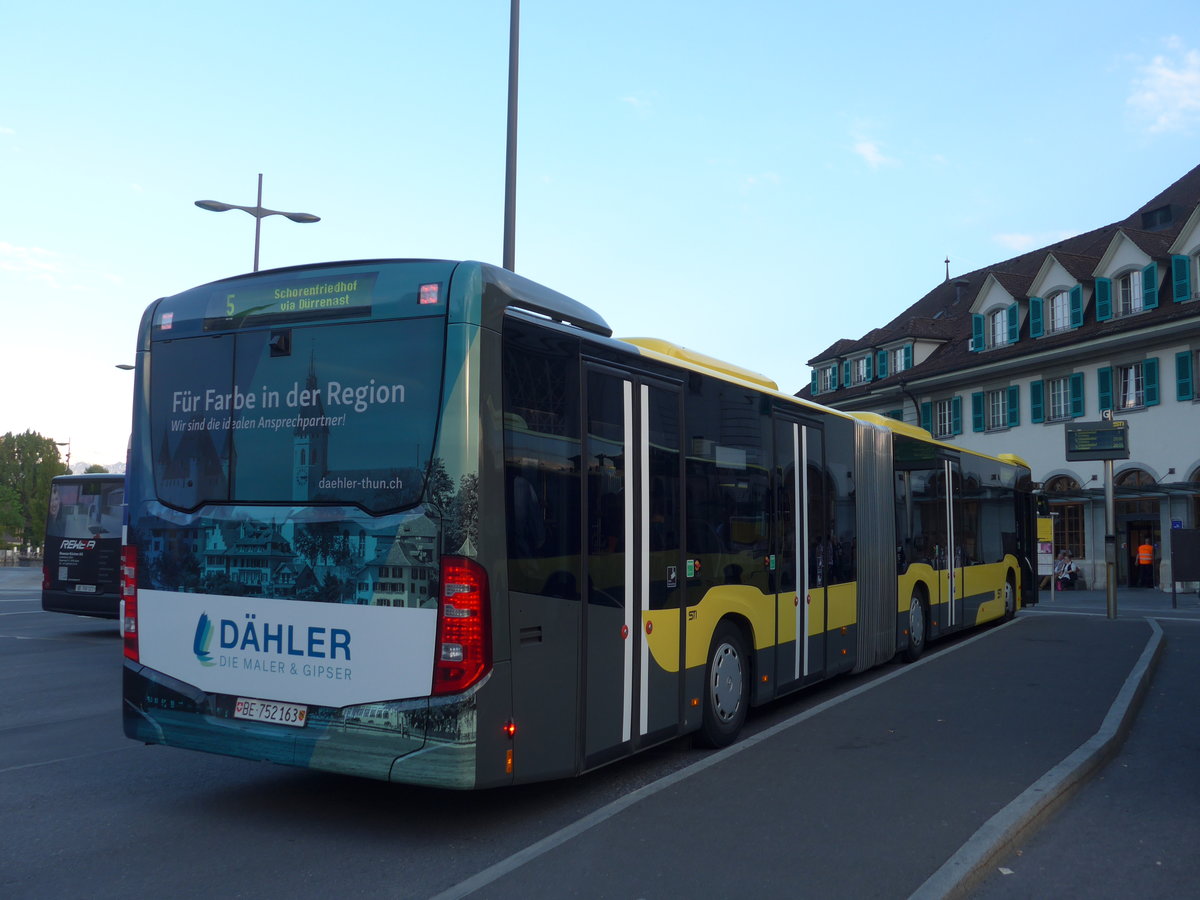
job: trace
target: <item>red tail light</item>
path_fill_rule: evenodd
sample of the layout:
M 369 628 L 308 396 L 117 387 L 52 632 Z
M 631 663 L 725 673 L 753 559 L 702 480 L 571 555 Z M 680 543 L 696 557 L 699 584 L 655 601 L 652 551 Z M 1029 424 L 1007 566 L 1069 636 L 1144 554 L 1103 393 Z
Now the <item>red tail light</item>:
M 460 557 L 443 557 L 441 566 L 436 649 L 432 691 L 435 696 L 462 691 L 478 681 L 490 668 L 490 622 L 487 574 L 482 566 L 472 560 Z
M 136 547 L 124 546 L 121 552 L 121 604 L 120 617 L 125 657 L 139 662 L 137 599 L 137 576 Z

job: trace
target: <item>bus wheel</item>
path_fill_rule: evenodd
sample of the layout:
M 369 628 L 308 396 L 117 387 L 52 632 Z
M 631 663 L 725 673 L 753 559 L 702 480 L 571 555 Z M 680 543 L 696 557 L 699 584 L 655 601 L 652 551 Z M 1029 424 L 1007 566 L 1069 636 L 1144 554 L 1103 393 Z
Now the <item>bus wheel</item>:
M 741 632 L 729 622 L 723 622 L 718 625 L 712 641 L 705 676 L 705 687 L 702 723 L 697 742 L 709 747 L 725 747 L 736 739 L 746 719 L 749 702 L 750 675 L 749 660 Z
M 908 615 L 909 642 L 904 652 L 904 657 L 907 662 L 915 662 L 923 653 L 926 643 L 926 625 L 927 619 L 924 599 L 918 591 L 914 591 L 910 599 L 910 605 Z
M 1005 621 L 1011 620 L 1015 616 L 1016 608 L 1016 592 L 1014 584 L 1011 577 L 1006 580 L 1004 598 L 1004 615 L 1003 617 Z

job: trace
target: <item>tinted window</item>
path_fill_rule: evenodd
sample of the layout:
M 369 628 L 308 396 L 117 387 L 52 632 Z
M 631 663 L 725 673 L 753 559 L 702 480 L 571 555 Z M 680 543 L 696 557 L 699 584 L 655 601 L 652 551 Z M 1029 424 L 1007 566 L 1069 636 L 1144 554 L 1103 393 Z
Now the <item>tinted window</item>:
M 56 482 L 52 484 L 46 535 L 54 537 L 103 537 L 120 538 L 123 515 L 124 481 L 107 482 L 96 480 L 71 482 Z
M 435 436 L 444 349 L 444 318 L 433 318 L 267 329 L 154 343 L 151 373 L 151 426 L 158 497 L 171 506 L 191 510 L 205 502 L 354 503 L 373 511 L 404 508 L 419 502 Z

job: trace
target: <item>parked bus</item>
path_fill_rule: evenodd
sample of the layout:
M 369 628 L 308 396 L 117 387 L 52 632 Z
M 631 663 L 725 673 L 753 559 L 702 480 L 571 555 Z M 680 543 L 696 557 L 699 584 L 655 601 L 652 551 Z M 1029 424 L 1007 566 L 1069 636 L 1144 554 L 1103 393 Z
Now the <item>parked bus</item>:
M 280 269 L 215 282 L 153 303 L 144 314 L 138 340 L 123 608 L 125 732 L 138 740 L 387 780 L 459 788 L 481 788 L 575 775 L 686 733 L 717 747 L 735 740 L 751 707 L 833 676 L 920 654 L 931 639 L 1007 616 L 1036 599 L 1034 518 L 1029 468 L 1018 459 L 983 457 L 934 440 L 923 430 L 874 415 L 846 415 L 783 393 L 767 378 L 657 339 L 617 340 L 596 311 L 510 272 L 478 262 L 382 260 Z
M 59 475 L 52 480 L 43 554 L 42 608 L 47 611 L 114 619 L 118 617 L 124 493 L 124 476 L 117 474 Z

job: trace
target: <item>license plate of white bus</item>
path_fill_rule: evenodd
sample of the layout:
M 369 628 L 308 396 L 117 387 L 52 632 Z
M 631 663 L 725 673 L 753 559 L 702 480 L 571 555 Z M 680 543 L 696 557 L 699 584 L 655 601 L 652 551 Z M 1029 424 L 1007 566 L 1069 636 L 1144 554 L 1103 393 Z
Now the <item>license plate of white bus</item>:
M 237 698 L 234 709 L 234 717 L 242 719 L 280 724 L 296 727 L 305 727 L 307 718 L 307 707 L 303 705 L 284 703 L 246 698 Z

